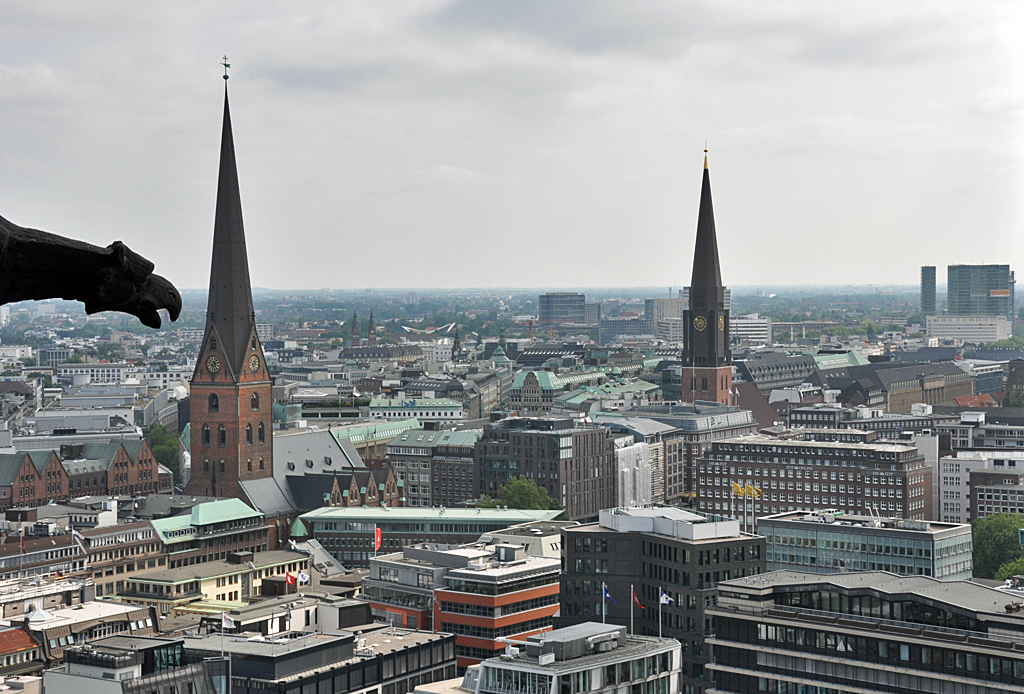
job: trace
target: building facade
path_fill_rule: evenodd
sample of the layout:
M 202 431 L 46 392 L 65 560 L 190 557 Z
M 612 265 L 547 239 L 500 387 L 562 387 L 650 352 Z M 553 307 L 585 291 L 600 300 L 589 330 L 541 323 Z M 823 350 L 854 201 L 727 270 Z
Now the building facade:
M 1018 610 L 1007 609 L 1013 597 L 973 582 L 944 582 L 922 576 L 908 577 L 882 572 L 860 572 L 825 576 L 789 571 L 780 571 L 753 578 L 736 579 L 719 585 L 719 604 L 711 610 L 716 627 L 713 643 L 714 662 L 709 665 L 717 693 L 740 694 L 751 692 L 856 692 L 863 694 L 934 692 L 962 692 L 966 694 L 993 694 L 1024 691 L 1024 618 Z
M 557 326 L 564 323 L 581 324 L 586 324 L 586 302 L 584 294 L 571 292 L 558 292 L 539 295 L 539 323 L 541 327 Z
M 577 424 L 572 418 L 550 417 L 513 417 L 490 425 L 476 444 L 474 484 L 478 496 L 487 495 L 497 497 L 501 487 L 508 479 L 522 476 L 532 479 L 563 507 L 572 520 L 596 519 L 600 510 L 615 505 L 616 482 L 613 447 L 606 428 L 602 426 Z
M 905 443 L 876 442 L 873 432 L 853 430 L 797 430 L 791 437 L 781 438 L 760 434 L 714 442 L 709 453 L 697 461 L 692 471 L 698 510 L 740 518 L 751 531 L 753 519 L 785 511 L 814 511 L 834 509 L 847 513 L 862 514 L 868 512 L 914 520 L 930 520 L 932 512 L 932 469 L 916 447 Z M 737 490 L 747 491 L 745 496 L 737 495 Z
M 632 633 L 675 638 L 682 644 L 680 665 L 683 691 L 700 694 L 711 684 L 704 670 L 709 655 L 704 642 L 715 630 L 706 612 L 716 603 L 718 582 L 742 576 L 757 575 L 764 571 L 764 538 L 740 532 L 738 521 L 693 513 L 670 507 L 646 507 L 602 510 L 599 523 L 562 528 L 565 563 L 561 589 L 562 610 L 558 625 L 575 625 L 603 618 L 615 624 L 629 624 L 632 617 Z M 606 586 L 614 602 L 602 599 L 602 585 Z M 673 604 L 664 605 L 659 602 L 662 592 L 669 596 Z M 633 590 L 640 606 L 632 602 Z
M 767 545 L 767 571 L 790 570 L 824 574 L 848 571 L 884 571 L 905 575 L 921 575 L 949 581 L 970 580 L 973 574 L 973 547 L 971 525 L 832 513 L 826 511 L 807 513 L 798 511 L 770 515 L 758 519 L 758 533 L 765 537 Z
M 921 271 L 920 296 L 920 309 L 922 316 L 930 316 L 936 314 L 936 266 L 922 266 Z
M 987 315 L 974 314 L 970 315 L 931 315 L 926 317 L 926 337 L 942 340 L 965 342 L 989 342 L 1007 339 L 1012 336 L 1013 321 L 1001 315 Z
M 952 316 L 985 315 L 1000 315 L 1011 321 L 1015 319 L 1014 287 L 1015 283 L 1014 274 L 1008 265 L 950 265 L 947 269 L 948 314 Z

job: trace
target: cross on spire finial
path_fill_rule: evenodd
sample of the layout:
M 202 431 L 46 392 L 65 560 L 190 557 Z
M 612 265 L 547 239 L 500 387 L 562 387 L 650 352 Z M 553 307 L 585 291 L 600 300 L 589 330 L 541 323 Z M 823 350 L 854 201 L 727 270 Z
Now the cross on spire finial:
M 231 66 L 227 61 L 228 57 L 225 55 L 223 58 L 224 73 L 223 77 L 224 81 L 229 79 L 228 70 Z

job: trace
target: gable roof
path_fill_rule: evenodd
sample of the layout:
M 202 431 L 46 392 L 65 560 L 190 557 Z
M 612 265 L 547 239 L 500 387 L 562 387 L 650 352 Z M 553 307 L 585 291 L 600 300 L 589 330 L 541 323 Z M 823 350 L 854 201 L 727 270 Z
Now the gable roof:
M 287 482 L 297 507 L 303 511 L 310 510 L 324 506 L 324 495 L 329 495 L 332 491 L 336 482 L 346 488 L 348 487 L 347 479 L 348 475 L 338 476 L 314 475 L 288 475 Z
M 192 508 L 190 519 L 192 525 L 199 526 L 257 517 L 263 514 L 250 507 L 239 498 L 232 498 L 217 501 L 198 504 Z

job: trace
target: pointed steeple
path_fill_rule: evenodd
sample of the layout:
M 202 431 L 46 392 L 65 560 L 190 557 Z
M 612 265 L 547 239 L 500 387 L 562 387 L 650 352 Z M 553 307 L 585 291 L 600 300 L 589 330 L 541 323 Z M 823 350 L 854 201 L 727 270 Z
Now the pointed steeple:
M 228 363 L 229 374 L 236 378 L 242 373 L 255 323 L 239 189 L 227 91 L 225 86 L 224 111 L 211 271 L 207 315 L 207 332 L 216 336 Z
M 694 253 L 691 283 L 691 296 L 694 288 L 701 287 L 716 288 L 722 286 L 710 182 L 707 157 L 707 150 L 705 150 L 705 157 L 702 186 L 698 217 L 695 249 Z
M 368 346 L 376 346 L 376 328 L 373 311 L 371 309 L 368 326 Z
M 352 324 L 350 328 L 350 347 L 360 347 L 360 336 L 358 316 L 356 310 L 353 310 Z

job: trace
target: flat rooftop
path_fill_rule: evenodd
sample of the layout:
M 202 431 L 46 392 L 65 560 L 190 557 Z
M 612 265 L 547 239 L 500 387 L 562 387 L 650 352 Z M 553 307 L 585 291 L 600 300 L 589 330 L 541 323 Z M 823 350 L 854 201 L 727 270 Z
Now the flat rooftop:
M 865 443 L 853 441 L 824 441 L 793 439 L 782 439 L 771 436 L 758 434 L 744 436 L 734 437 L 713 442 L 715 446 L 739 444 L 800 448 L 821 448 L 866 450 L 878 452 L 901 452 L 906 453 L 917 452 L 917 447 L 882 441 L 878 442 Z M 844 429 L 846 430 L 834 430 L 836 434 L 843 435 L 861 433 L 867 433 L 860 430 Z M 794 429 L 797 433 L 802 430 Z
M 830 574 L 818 574 L 783 570 L 719 582 L 719 594 L 727 593 L 731 587 L 768 592 L 772 589 L 782 587 L 796 588 L 828 585 L 844 590 L 872 589 L 888 599 L 916 597 L 978 613 L 984 613 L 1006 617 L 1005 605 L 1010 601 L 1004 592 L 969 581 L 944 581 L 924 576 L 902 576 L 888 572 L 876 571 Z
M 393 507 L 386 508 L 372 507 L 323 507 L 301 515 L 304 520 L 357 522 L 361 521 L 378 523 L 397 522 L 426 522 L 431 521 L 460 522 L 486 522 L 507 521 L 510 526 L 529 522 L 548 521 L 561 514 L 562 510 L 523 510 L 498 508 L 488 509 L 468 508 L 464 509 L 453 508 Z
M 885 532 L 901 531 L 937 534 L 943 532 L 959 530 L 965 533 L 971 533 L 971 525 L 933 521 L 910 521 L 899 518 L 882 518 L 852 514 L 838 513 L 830 521 L 824 518 L 830 514 L 801 511 L 794 511 L 763 516 L 757 520 L 757 524 L 777 522 L 793 523 L 823 531 L 843 532 L 843 530 L 853 527 Z
M 328 644 L 354 641 L 355 637 L 351 632 L 341 631 L 335 633 L 294 632 L 266 637 L 258 633 L 246 632 L 232 636 L 227 634 L 223 640 L 223 652 L 241 656 L 250 655 L 276 657 L 297 653 L 307 649 Z M 411 645 L 418 645 L 439 638 L 440 634 L 433 632 L 409 630 L 396 628 L 362 633 L 359 638 L 366 640 L 367 647 L 373 646 L 376 654 L 385 653 L 401 649 Z M 221 636 L 218 632 L 202 636 L 185 636 L 184 641 L 186 650 L 221 651 Z M 357 656 L 341 663 L 355 661 L 361 659 Z M 298 672 L 294 677 L 302 675 Z
M 233 563 L 221 560 L 142 574 L 132 577 L 132 581 L 145 583 L 150 582 L 160 582 L 175 583 L 186 580 L 210 578 L 216 576 L 251 570 L 247 562 Z M 309 559 L 308 555 L 287 550 L 271 550 L 253 554 L 252 562 L 258 569 L 291 561 L 301 561 Z
M 106 601 L 93 601 L 71 607 L 50 611 L 45 611 L 45 616 L 31 616 L 44 611 L 37 611 L 30 614 L 27 628 L 31 630 L 44 630 L 59 627 L 68 627 L 72 625 L 93 620 L 100 620 L 148 609 L 144 606 Z M 24 614 L 19 616 L 0 620 L 0 626 L 11 626 L 13 620 L 20 623 L 24 618 Z

